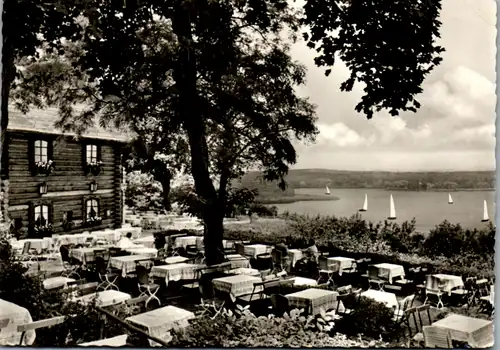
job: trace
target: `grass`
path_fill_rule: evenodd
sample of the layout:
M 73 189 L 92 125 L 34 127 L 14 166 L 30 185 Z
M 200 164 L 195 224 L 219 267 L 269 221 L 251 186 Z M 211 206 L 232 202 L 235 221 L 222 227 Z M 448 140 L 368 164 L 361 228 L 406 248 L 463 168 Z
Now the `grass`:
M 259 197 L 255 200 L 262 204 L 284 204 L 293 203 L 301 201 L 328 201 L 339 200 L 340 198 L 336 196 L 330 195 L 318 195 L 300 194 L 296 194 L 292 196 L 274 197 Z

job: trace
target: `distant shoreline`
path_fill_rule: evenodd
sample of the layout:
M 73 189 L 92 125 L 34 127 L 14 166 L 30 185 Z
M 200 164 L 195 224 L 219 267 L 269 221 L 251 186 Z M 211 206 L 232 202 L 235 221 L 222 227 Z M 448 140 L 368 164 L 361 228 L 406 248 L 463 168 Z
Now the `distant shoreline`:
M 424 190 L 402 189 L 370 188 L 361 187 L 357 188 L 329 188 L 333 192 L 336 190 L 378 190 L 393 191 L 416 192 L 453 192 L 468 191 L 472 192 L 479 191 L 496 191 L 496 188 L 470 188 L 448 189 L 432 189 Z M 304 189 L 320 189 L 324 187 L 298 187 L 293 190 Z
M 332 195 L 314 195 L 302 194 L 298 194 L 293 196 L 274 197 L 262 198 L 256 198 L 256 202 L 263 204 L 288 204 L 303 201 L 330 201 L 339 200 L 340 198 L 336 196 Z

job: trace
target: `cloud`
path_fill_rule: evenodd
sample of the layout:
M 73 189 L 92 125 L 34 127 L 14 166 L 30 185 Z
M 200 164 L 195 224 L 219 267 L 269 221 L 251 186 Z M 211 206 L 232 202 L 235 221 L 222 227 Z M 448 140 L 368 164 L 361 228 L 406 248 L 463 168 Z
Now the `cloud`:
M 439 166 L 459 169 L 494 169 L 495 125 L 495 38 L 496 34 L 495 23 L 496 9 L 494 0 L 443 0 L 441 43 L 446 49 L 443 63 L 429 75 L 423 86 L 424 92 L 417 97 L 423 107 L 416 113 L 405 113 L 398 117 L 392 117 L 386 113 L 381 113 L 368 120 L 353 110 L 363 94 L 361 85 L 355 86 L 351 93 L 340 92 L 340 83 L 348 77 L 349 72 L 342 62 L 335 66 L 330 77 L 325 77 L 323 69 L 314 66 L 313 59 L 315 53 L 307 48 L 304 43 L 297 43 L 292 50 L 292 56 L 308 66 L 308 84 L 300 89 L 300 93 L 310 97 L 312 102 L 318 105 L 318 127 L 320 131 L 316 144 L 310 146 L 298 145 L 297 149 L 299 156 L 297 167 L 321 167 L 353 170 L 360 167 L 371 169 L 425 170 L 429 169 L 438 170 Z

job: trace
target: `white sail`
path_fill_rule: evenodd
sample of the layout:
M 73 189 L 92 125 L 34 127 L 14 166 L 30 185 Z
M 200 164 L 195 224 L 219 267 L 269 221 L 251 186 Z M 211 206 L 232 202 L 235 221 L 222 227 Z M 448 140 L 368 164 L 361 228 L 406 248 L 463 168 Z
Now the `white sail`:
M 368 201 L 367 194 L 365 194 L 365 198 L 363 206 L 362 210 L 363 209 L 365 211 L 369 210 L 368 209 Z
M 390 200 L 390 213 L 388 218 L 391 219 L 395 219 L 396 217 L 396 213 L 394 201 L 392 194 L 391 193 Z
M 330 191 L 328 186 L 326 186 L 326 190 L 325 194 L 330 195 Z
M 486 200 L 484 200 L 483 216 L 483 220 L 481 221 L 489 221 L 489 217 L 488 213 L 487 204 Z
M 449 194 L 448 203 L 449 204 L 453 204 L 453 198 L 452 200 L 451 194 Z

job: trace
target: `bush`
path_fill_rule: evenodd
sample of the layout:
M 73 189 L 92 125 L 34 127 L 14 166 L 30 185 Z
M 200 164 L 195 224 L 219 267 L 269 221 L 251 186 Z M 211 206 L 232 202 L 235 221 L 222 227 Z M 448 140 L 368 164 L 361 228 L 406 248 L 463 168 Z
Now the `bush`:
M 271 347 L 286 347 L 290 348 L 313 347 L 381 347 L 389 345 L 379 341 L 366 342 L 361 339 L 353 340 L 341 334 L 332 335 L 334 324 L 332 316 L 325 314 L 315 317 L 308 317 L 302 316 L 300 310 L 291 310 L 290 315 L 286 314 L 282 317 L 276 317 L 272 315 L 257 317 L 240 306 L 235 312 L 225 311 L 219 316 L 213 320 L 208 317 L 195 318 L 187 328 L 172 331 L 173 338 L 170 344 L 174 347 Z
M 151 210 L 159 210 L 163 209 L 162 186 L 160 183 L 154 180 L 153 175 L 139 172 L 141 171 L 133 171 L 127 174 L 127 185 L 125 194 L 126 200 L 126 205 L 133 209 L 142 211 Z
M 380 335 L 385 341 L 390 341 L 398 338 L 403 328 L 393 320 L 394 311 L 383 304 L 366 297 L 360 297 L 353 313 L 345 316 L 337 322 L 336 329 L 342 333 L 353 336 L 360 333 L 366 336 L 377 339 Z

